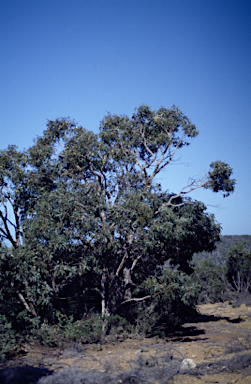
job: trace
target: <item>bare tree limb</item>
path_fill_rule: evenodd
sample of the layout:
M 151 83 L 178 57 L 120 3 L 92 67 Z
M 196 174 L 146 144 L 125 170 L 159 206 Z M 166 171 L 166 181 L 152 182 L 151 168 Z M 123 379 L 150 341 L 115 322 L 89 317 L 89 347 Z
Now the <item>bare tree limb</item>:
M 118 268 L 116 272 L 115 276 L 118 276 L 120 271 L 121 271 L 122 268 L 124 264 L 128 257 L 128 256 L 127 252 L 126 252 L 122 259 Z
M 131 298 L 120 303 L 119 306 L 120 306 L 129 302 L 134 302 L 132 301 L 137 302 L 142 301 L 152 297 L 151 295 L 147 295 L 147 296 L 140 298 Z
M 170 198 L 168 201 L 168 202 L 162 204 L 162 206 L 154 213 L 157 214 L 161 211 L 161 209 L 164 207 L 170 206 L 175 207 L 177 207 L 185 205 L 189 203 L 189 201 L 187 201 L 177 204 L 173 204 L 172 201 L 176 199 L 197 189 L 201 188 L 205 186 L 207 182 L 206 179 L 209 173 L 206 173 L 202 178 L 198 180 L 194 180 L 189 184 L 181 189 L 178 193 L 170 197 Z M 188 188 L 189 188 L 187 191 L 185 190 Z
M 131 273 L 135 267 L 137 263 L 141 258 L 143 256 L 139 255 L 133 262 L 131 268 L 130 269 Z

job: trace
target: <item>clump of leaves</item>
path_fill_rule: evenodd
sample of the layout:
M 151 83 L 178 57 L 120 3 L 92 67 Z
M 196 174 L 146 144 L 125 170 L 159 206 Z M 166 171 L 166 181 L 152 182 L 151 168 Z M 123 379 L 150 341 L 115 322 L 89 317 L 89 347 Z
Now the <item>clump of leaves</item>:
M 47 322 L 41 323 L 39 316 L 30 321 L 32 324 L 29 335 L 29 341 L 35 341 L 47 346 L 53 347 L 62 345 L 64 342 L 73 341 L 81 344 L 88 343 L 95 343 L 107 340 L 112 341 L 128 337 L 131 333 L 131 327 L 123 317 L 117 315 L 113 315 L 106 317 L 102 317 L 99 313 L 85 314 L 81 320 L 74 320 L 73 316 L 69 317 L 58 312 L 56 314 L 57 320 L 57 324 L 52 325 Z
M 18 341 L 18 337 L 16 333 L 12 328 L 12 325 L 7 319 L 4 315 L 0 315 L 0 360 L 4 360 L 7 354 L 12 352 L 16 350 L 17 349 Z
M 150 292 L 151 296 L 147 303 L 141 304 L 138 308 L 138 316 L 137 320 L 139 329 L 147 334 L 154 334 L 163 337 L 171 326 L 176 326 L 186 319 L 186 317 L 195 313 L 195 305 L 197 304 L 199 295 L 200 288 L 198 284 L 192 280 L 192 278 L 183 272 L 179 271 L 177 267 L 171 267 L 166 265 L 158 271 L 156 275 L 147 279 L 144 284 L 144 287 Z
M 245 248 L 245 242 L 236 242 L 233 247 L 230 248 L 228 253 L 226 265 L 227 267 L 227 276 L 228 280 L 232 286 L 239 294 L 250 293 L 251 289 L 251 252 Z
M 65 338 L 69 340 L 77 341 L 81 343 L 93 343 L 101 341 L 102 337 L 102 324 L 103 324 L 101 316 L 98 314 L 93 314 L 81 320 L 74 321 L 72 316 L 65 324 L 63 328 L 63 333 Z
M 52 325 L 50 324 L 46 321 L 41 322 L 41 320 L 39 316 L 38 317 L 31 319 L 30 322 L 29 332 L 27 336 L 27 341 L 37 342 L 43 345 L 50 347 L 57 347 L 61 344 L 63 335 L 58 324 L 56 325 Z
M 201 290 L 199 298 L 199 303 L 212 303 L 222 301 L 224 298 L 226 290 L 226 286 L 225 267 L 218 265 L 216 265 L 213 261 L 205 259 L 200 259 L 194 266 L 194 271 L 192 277 L 201 287 Z

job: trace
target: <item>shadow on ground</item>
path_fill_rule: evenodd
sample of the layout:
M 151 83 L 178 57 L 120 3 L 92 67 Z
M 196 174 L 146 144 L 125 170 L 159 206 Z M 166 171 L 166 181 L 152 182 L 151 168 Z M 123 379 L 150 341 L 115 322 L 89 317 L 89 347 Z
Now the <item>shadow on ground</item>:
M 46 376 L 52 373 L 51 371 L 44 367 L 38 368 L 32 366 L 24 365 L 26 366 L 16 367 L 7 367 L 3 369 L 0 370 L 0 383 L 3 384 L 36 384 L 41 377 Z
M 145 384 L 151 384 L 155 383 L 162 384 L 172 383 L 174 379 L 181 376 L 181 382 L 187 375 L 187 380 L 202 380 L 205 375 L 218 375 L 223 379 L 225 374 L 237 375 L 241 378 L 251 375 L 251 325 L 249 313 L 245 317 L 242 312 L 231 313 L 227 311 L 218 317 L 219 312 L 215 311 L 215 315 L 207 314 L 199 314 L 188 319 L 186 323 L 178 327 L 171 329 L 164 341 L 150 345 L 146 343 L 141 345 L 135 343 L 135 349 L 141 351 L 132 359 L 133 344 L 127 347 L 130 352 L 130 358 L 126 367 L 119 372 L 110 358 L 108 366 L 105 361 L 100 369 L 94 369 L 92 359 L 90 368 L 67 364 L 67 368 L 60 363 L 60 368 L 48 363 L 48 364 L 38 366 L 35 362 L 24 358 L 23 363 L 31 365 L 15 366 L 15 359 L 11 363 L 6 360 L 6 366 L 0 369 L 0 384 L 7 384 L 106 384 Z M 196 367 L 185 371 L 181 371 L 181 362 L 187 356 L 182 354 L 183 348 L 192 356 L 191 347 L 194 352 L 198 346 L 202 345 L 201 353 L 209 347 L 216 349 L 209 353 L 206 359 L 198 361 Z M 219 323 L 223 320 L 228 322 L 232 332 L 231 337 L 236 333 L 235 338 L 229 343 L 228 334 L 224 334 L 224 323 Z M 116 350 L 114 358 L 125 351 L 121 342 L 120 350 Z M 219 345 L 219 340 L 211 337 L 216 335 L 223 335 Z M 108 349 L 104 349 L 105 358 L 108 358 Z M 88 354 L 85 350 L 81 351 L 80 358 L 83 362 L 82 352 Z M 98 352 L 96 356 L 93 352 L 93 358 L 100 359 Z M 20 364 L 21 360 L 16 361 L 16 365 Z M 246 320 L 246 326 L 242 327 Z

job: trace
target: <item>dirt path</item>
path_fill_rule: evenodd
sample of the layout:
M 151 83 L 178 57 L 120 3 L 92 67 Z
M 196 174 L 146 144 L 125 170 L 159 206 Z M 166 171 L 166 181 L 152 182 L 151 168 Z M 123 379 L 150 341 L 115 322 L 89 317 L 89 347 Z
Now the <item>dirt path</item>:
M 63 350 L 59 349 L 34 346 L 29 346 L 30 350 L 23 357 L 7 362 L 7 366 L 15 366 L 27 364 L 34 366 L 42 365 L 55 371 L 65 368 L 72 368 L 85 371 L 90 376 L 95 369 L 102 376 L 98 376 L 97 383 L 110 382 L 138 384 L 136 383 L 182 383 L 186 384 L 209 383 L 231 384 L 236 383 L 251 384 L 251 308 L 243 305 L 235 309 L 227 303 L 220 303 L 198 306 L 199 317 L 187 323 L 165 340 L 158 340 L 154 338 L 138 340 L 129 340 L 118 343 L 102 345 L 91 345 L 85 346 L 75 345 Z M 186 358 L 192 359 L 197 366 L 193 369 L 185 371 L 180 370 L 182 360 Z M 86 379 L 85 383 L 91 382 Z

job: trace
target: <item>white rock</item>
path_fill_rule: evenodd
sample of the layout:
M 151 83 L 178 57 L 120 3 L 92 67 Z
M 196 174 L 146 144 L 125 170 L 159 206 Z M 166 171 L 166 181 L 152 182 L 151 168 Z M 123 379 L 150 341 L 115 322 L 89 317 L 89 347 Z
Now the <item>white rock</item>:
M 187 358 L 183 360 L 180 367 L 181 370 L 188 370 L 192 369 L 196 367 L 196 365 L 192 359 Z

